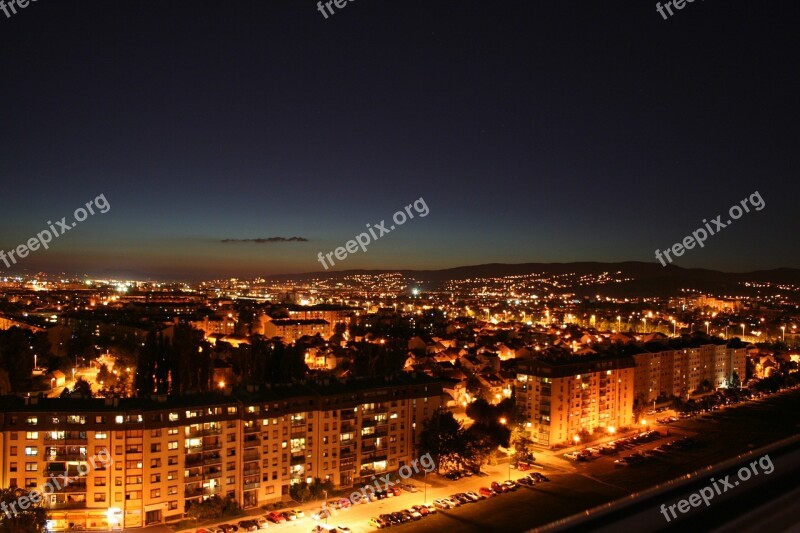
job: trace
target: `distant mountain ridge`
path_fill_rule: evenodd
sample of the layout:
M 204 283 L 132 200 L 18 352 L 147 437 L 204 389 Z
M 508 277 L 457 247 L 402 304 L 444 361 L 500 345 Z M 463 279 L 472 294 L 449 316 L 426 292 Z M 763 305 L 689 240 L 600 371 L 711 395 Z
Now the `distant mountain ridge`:
M 488 278 L 539 273 L 556 274 L 574 273 L 580 275 L 609 273 L 614 274 L 620 272 L 623 277 L 632 279 L 623 283 L 592 285 L 576 288 L 575 292 L 591 295 L 600 292 L 607 295 L 666 296 L 678 294 L 681 289 L 692 289 L 715 294 L 753 294 L 756 290 L 742 286 L 744 282 L 766 283 L 800 286 L 800 269 L 782 268 L 741 273 L 730 273 L 708 269 L 689 269 L 671 265 L 664 267 L 657 263 L 629 261 L 612 263 L 592 262 L 549 263 L 528 263 L 516 264 L 494 263 L 435 270 L 393 270 L 385 269 L 333 271 L 267 276 L 273 280 L 289 280 L 334 279 L 357 275 L 375 275 L 397 273 L 416 280 L 430 289 L 438 289 L 443 282 L 476 278 Z M 770 294 L 778 292 L 777 288 L 769 289 Z

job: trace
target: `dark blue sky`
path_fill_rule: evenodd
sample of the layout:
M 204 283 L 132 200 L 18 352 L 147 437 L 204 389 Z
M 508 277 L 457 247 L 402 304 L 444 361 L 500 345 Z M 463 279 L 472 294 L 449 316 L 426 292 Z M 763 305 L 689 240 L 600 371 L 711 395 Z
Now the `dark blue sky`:
M 654 249 L 668 247 L 757 189 L 767 208 L 744 217 L 674 264 L 736 270 L 800 266 L 796 246 L 799 153 L 798 6 L 789 0 L 764 3 L 737 0 L 693 2 L 664 22 L 652 2 L 356 0 L 325 20 L 312 0 L 150 1 L 39 0 L 10 18 L 0 13 L 0 248 L 9 250 L 102 193 L 113 206 L 19 262 L 22 269 L 97 273 L 129 271 L 176 277 L 238 276 L 322 270 L 316 252 L 328 252 L 422 196 L 431 210 L 336 265 L 342 268 L 434 268 L 491 262 L 655 260 Z M 308 242 L 224 243 L 220 240 L 303 236 Z

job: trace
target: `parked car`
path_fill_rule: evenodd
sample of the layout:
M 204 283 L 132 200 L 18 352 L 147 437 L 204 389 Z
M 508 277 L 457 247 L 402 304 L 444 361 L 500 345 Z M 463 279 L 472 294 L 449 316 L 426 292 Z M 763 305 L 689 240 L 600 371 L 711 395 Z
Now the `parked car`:
M 377 517 L 373 517 L 369 519 L 369 525 L 376 528 L 381 529 L 388 527 L 391 525 L 381 518 Z
M 286 521 L 287 520 L 285 516 L 281 513 L 273 511 L 269 513 L 266 517 L 269 520 L 275 523 L 282 523 Z
M 451 497 L 450 497 L 441 498 L 452 507 L 457 507 L 461 505 L 461 502 L 456 499 L 454 499 Z
M 521 485 L 531 485 L 535 484 L 535 482 L 533 478 L 527 475 L 523 477 L 518 479 L 517 480 L 516 482 Z
M 258 530 L 258 526 L 256 522 L 252 520 L 244 520 L 239 522 L 238 523 L 239 527 L 244 531 L 256 531 Z
M 415 493 L 419 491 L 418 490 L 416 486 L 410 483 L 406 483 L 401 487 L 405 490 L 411 493 Z
M 513 491 L 514 491 L 518 490 L 519 486 L 518 484 L 511 480 L 506 480 L 508 481 L 503 482 L 503 486 L 505 486 L 508 490 Z
M 502 493 L 509 492 L 510 490 L 511 489 L 507 488 L 499 482 L 493 481 L 490 486 L 492 490 L 499 494 Z
M 538 472 L 534 472 L 530 475 L 532 476 L 539 482 L 548 482 L 551 480 L 546 476 Z
M 234 533 L 238 531 L 238 526 L 231 524 L 226 524 L 228 523 L 217 526 L 225 533 L 229 533 L 233 532 Z
M 405 512 L 409 514 L 412 518 L 413 520 L 417 520 L 421 519 L 423 515 L 417 510 L 412 507 L 405 510 Z
M 381 514 L 379 518 L 380 518 L 389 525 L 395 525 L 400 523 L 398 519 L 391 513 L 384 513 L 386 514 Z
M 433 514 L 437 512 L 437 509 L 435 505 L 431 503 L 432 504 L 425 504 L 424 507 L 425 505 L 428 509 L 430 514 Z
M 409 521 L 412 520 L 411 517 L 401 512 L 395 512 L 391 513 L 391 515 L 397 522 L 398 523 L 404 523 Z
M 479 495 L 472 491 L 470 491 L 465 493 L 467 497 L 471 498 L 473 500 L 472 501 L 476 502 L 483 498 Z
M 453 470 L 444 475 L 446 476 L 445 477 L 452 480 L 457 480 L 461 478 L 462 476 L 461 472 L 456 470 Z
M 436 499 L 433 503 L 436 509 L 440 509 L 445 510 L 452 508 L 453 506 L 448 502 L 443 499 Z
M 497 493 L 493 490 L 487 487 L 481 487 L 478 492 L 482 495 L 486 497 L 491 497 L 496 495 Z
M 254 519 L 254 520 L 260 529 L 265 529 L 269 526 L 267 520 L 262 517 L 258 517 Z
M 399 496 L 402 492 L 400 488 L 396 486 L 392 486 L 387 492 L 391 492 L 394 496 Z
M 421 516 L 426 516 L 430 514 L 430 511 L 428 507 L 424 505 L 415 505 L 411 507 L 421 514 Z

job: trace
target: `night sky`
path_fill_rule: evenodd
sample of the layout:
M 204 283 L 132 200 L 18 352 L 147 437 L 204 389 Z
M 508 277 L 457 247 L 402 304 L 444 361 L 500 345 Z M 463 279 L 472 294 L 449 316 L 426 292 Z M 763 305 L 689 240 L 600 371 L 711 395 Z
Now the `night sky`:
M 313 0 L 169 1 L 38 0 L 8 18 L 0 10 L 0 248 L 9 251 L 102 193 L 112 209 L 93 216 L 9 270 L 0 262 L 0 273 L 44 270 L 98 275 L 128 273 L 167 277 L 249 276 L 322 270 L 316 253 L 332 251 L 366 229 L 422 197 L 430 210 L 337 264 L 335 268 L 439 268 L 492 262 L 655 261 L 654 250 L 667 248 L 756 190 L 767 203 L 675 261 L 677 265 L 734 271 L 799 266 L 797 197 L 800 163 L 798 37 L 800 7 L 793 1 L 696 0 L 665 21 L 652 2 L 353 0 L 325 20 Z

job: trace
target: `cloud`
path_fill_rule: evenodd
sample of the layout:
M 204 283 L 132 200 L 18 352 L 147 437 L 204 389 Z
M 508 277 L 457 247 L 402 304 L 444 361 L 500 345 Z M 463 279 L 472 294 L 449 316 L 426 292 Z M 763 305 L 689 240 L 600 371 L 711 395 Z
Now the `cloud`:
M 219 242 L 226 243 L 251 243 L 264 244 L 269 243 L 292 242 L 308 242 L 308 239 L 303 237 L 270 237 L 266 238 L 240 239 L 223 239 Z

